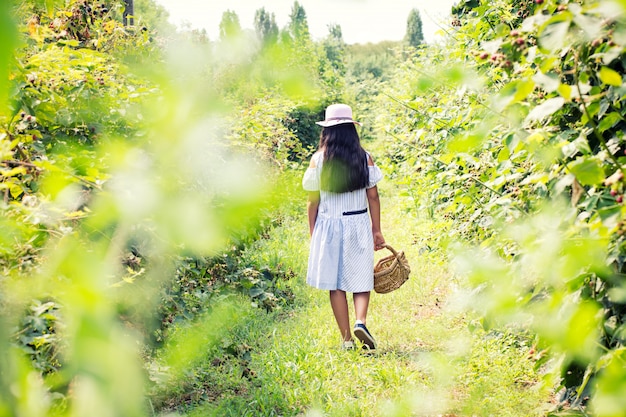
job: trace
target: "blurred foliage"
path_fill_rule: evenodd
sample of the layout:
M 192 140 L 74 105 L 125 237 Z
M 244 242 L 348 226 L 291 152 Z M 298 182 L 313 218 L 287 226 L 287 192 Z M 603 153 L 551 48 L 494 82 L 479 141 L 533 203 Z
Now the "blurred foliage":
M 453 246 L 460 275 L 468 277 L 468 291 L 463 302 L 483 315 L 482 326 L 490 328 L 508 325 L 530 329 L 539 336 L 537 349 L 553 360 L 548 363 L 562 376 L 561 402 L 555 412 L 591 412 L 599 416 L 624 416 L 626 392 L 623 356 L 625 340 L 624 221 L 623 186 L 624 154 L 624 60 L 625 34 L 624 3 L 607 1 L 517 1 L 500 0 L 489 2 L 465 1 L 455 5 L 449 42 L 419 51 L 399 68 L 389 83 L 389 92 L 383 103 L 390 113 L 379 120 L 379 127 L 388 133 L 388 153 L 398 168 L 395 175 L 418 211 L 453 220 L 453 232 L 442 243 L 459 240 L 476 245 L 476 249 Z M 615 379 L 619 368 L 622 380 Z
M 294 188 L 292 177 L 278 172 L 297 164 L 305 154 L 292 113 L 320 105 L 308 91 L 321 92 L 328 81 L 318 75 L 320 60 L 312 41 L 304 52 L 288 42 L 261 50 L 256 43 L 237 36 L 213 43 L 195 33 L 173 33 L 162 8 L 147 0 L 136 3 L 136 26 L 122 26 L 123 1 L 4 1 L 0 7 L 0 90 L 3 105 L 0 109 L 0 269 L 0 352 L 1 356 L 0 415 L 146 415 L 148 408 L 146 375 L 173 382 L 194 363 L 194 358 L 222 344 L 222 335 L 241 319 L 242 303 L 272 312 L 294 301 L 287 283 L 294 273 L 281 263 L 259 263 L 240 257 L 246 245 L 267 233 L 279 219 L 279 208 Z M 193 346 L 185 353 L 177 346 Z M 149 367 L 158 362 L 156 374 Z
M 391 178 L 401 185 L 408 204 L 419 213 L 445 218 L 453 231 L 436 242 L 458 252 L 455 260 L 469 287 L 460 301 L 482 314 L 477 326 L 489 329 L 507 326 L 536 333 L 537 366 L 561 376 L 561 401 L 554 413 L 591 412 L 599 416 L 625 416 L 624 348 L 626 323 L 624 171 L 624 48 L 626 41 L 623 1 L 464 1 L 455 6 L 448 42 L 408 51 L 396 43 L 346 46 L 337 24 L 321 42 L 311 40 L 303 7 L 294 2 L 290 23 L 277 35 L 271 12 L 257 13 L 260 34 L 231 29 L 238 16 L 229 13 L 222 39 L 211 41 L 201 32 L 174 33 L 162 9 L 146 0 L 136 4 L 136 27 L 122 26 L 123 1 L 16 0 L 0 4 L 0 295 L 0 415 L 145 415 L 149 405 L 166 410 L 191 400 L 182 393 L 185 381 L 197 393 L 211 384 L 210 369 L 191 369 L 198 356 L 216 352 L 236 362 L 232 375 L 251 377 L 247 364 L 251 348 L 224 338 L 254 308 L 276 312 L 294 301 L 287 281 L 296 273 L 278 257 L 259 260 L 246 249 L 266 236 L 295 207 L 283 204 L 297 187 L 298 170 L 319 141 L 316 123 L 330 102 L 345 101 L 353 105 L 364 140 L 384 133 Z
M 219 26 L 220 32 L 219 36 L 221 41 L 238 37 L 242 35 L 242 29 L 239 20 L 238 16 L 234 11 L 228 10 L 223 13 L 221 21 Z

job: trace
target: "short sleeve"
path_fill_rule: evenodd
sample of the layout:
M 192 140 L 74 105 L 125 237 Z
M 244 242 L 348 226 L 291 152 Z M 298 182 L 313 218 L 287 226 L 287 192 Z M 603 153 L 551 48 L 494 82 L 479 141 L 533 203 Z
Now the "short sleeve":
M 302 184 L 303 188 L 307 191 L 320 191 L 320 183 L 321 167 L 323 162 L 321 158 L 322 154 L 318 152 L 313 155 L 312 160 L 312 164 L 305 172 L 302 180 Z
M 303 188 L 307 191 L 318 191 L 320 190 L 318 170 L 318 166 L 313 168 L 309 167 L 305 172 L 302 180 L 302 184 Z
M 378 166 L 374 165 L 372 166 L 368 166 L 369 172 L 369 182 L 367 188 L 371 188 L 377 185 L 377 184 L 383 177 L 383 175 L 381 171 Z

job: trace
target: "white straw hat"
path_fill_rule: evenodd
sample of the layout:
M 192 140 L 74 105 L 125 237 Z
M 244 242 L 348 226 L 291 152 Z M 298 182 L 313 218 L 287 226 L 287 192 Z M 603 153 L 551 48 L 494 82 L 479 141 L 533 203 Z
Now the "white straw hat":
M 325 113 L 325 120 L 315 123 L 324 127 L 329 127 L 345 123 L 352 123 L 360 125 L 362 124 L 352 119 L 352 111 L 351 107 L 345 104 L 332 104 L 327 107 Z

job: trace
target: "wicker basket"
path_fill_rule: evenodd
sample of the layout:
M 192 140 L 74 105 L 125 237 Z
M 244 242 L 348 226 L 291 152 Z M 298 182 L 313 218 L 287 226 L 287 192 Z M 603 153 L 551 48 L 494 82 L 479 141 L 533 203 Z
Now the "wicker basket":
M 410 267 L 403 251 L 397 252 L 389 245 L 384 245 L 393 254 L 380 259 L 374 267 L 374 290 L 378 293 L 384 294 L 396 290 L 408 280 L 410 272 Z

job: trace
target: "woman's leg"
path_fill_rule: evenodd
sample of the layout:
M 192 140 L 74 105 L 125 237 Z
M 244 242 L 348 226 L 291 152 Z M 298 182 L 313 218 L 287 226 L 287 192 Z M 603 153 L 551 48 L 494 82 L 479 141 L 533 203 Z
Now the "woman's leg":
M 356 320 L 360 320 L 365 325 L 366 321 L 370 297 L 370 292 L 362 292 L 360 293 L 354 293 L 353 296 Z
M 370 297 L 370 292 L 353 293 L 354 306 L 355 308 L 356 322 L 354 332 L 355 337 L 362 342 L 364 346 L 372 350 L 376 349 L 376 341 L 370 333 L 366 326 L 366 320 Z
M 341 334 L 344 341 L 352 340 L 349 318 L 348 304 L 347 301 L 346 292 L 339 290 L 330 291 L 330 302 Z

